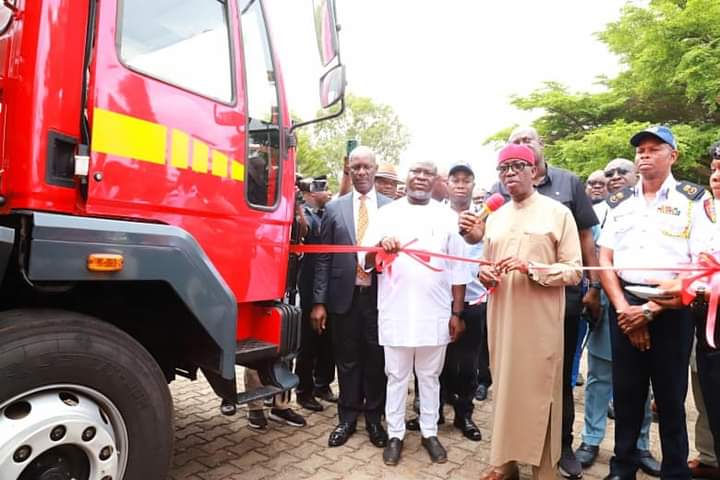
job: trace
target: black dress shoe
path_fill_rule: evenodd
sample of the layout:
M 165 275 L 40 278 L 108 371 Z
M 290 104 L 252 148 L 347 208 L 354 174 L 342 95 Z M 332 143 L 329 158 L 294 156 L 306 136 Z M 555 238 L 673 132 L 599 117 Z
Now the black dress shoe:
M 443 463 L 447 462 L 447 453 L 445 449 L 439 441 L 435 435 L 431 437 L 423 437 L 421 441 L 422 446 L 427 450 L 431 459 L 432 463 Z
M 473 441 L 478 441 L 482 440 L 482 435 L 479 429 L 469 416 L 463 417 L 456 417 L 453 422 L 454 426 L 459 429 L 466 438 Z
M 327 387 L 314 388 L 313 392 L 313 396 L 321 399 L 327 402 L 334 403 L 338 403 L 338 397 L 334 394 L 329 386 Z
M 599 451 L 599 446 L 588 445 L 584 441 L 578 448 L 575 452 L 575 456 L 580 463 L 583 469 L 591 467 L 594 463 L 598 455 Z
M 328 440 L 328 447 L 337 447 L 345 444 L 350 437 L 356 430 L 356 424 L 352 423 L 343 422 L 336 426 L 336 427 L 331 433 Z
M 324 410 L 324 408 L 313 396 L 305 394 L 297 394 L 296 397 L 297 403 L 303 408 L 308 410 L 313 411 L 319 412 Z
M 419 417 L 417 417 L 406 421 L 406 429 L 410 431 L 419 431 L 420 429 L 419 421 Z
M 640 461 L 640 469 L 648 475 L 655 477 L 661 477 L 661 466 L 659 462 L 653 457 L 650 451 L 646 450 L 638 450 Z
M 622 476 L 611 474 L 610 474 L 603 478 L 605 479 L 602 480 L 624 480 Z
M 366 429 L 369 435 L 369 439 L 373 445 L 379 448 L 382 448 L 386 446 L 388 442 L 388 437 L 387 433 L 383 427 L 380 423 L 370 423 L 366 425 Z
M 383 452 L 383 460 L 386 465 L 393 466 L 397 465 L 400 459 L 401 454 L 403 445 L 403 441 L 393 436 L 389 441 Z
M 488 392 L 488 388 L 487 386 L 483 384 L 479 384 L 477 388 L 474 396 L 477 401 L 482 401 L 486 400 Z
M 406 421 L 406 429 L 410 431 L 420 431 L 419 416 L 414 418 Z M 437 425 L 441 425 L 445 423 L 445 420 L 444 415 L 441 414 L 438 419 L 437 424 Z

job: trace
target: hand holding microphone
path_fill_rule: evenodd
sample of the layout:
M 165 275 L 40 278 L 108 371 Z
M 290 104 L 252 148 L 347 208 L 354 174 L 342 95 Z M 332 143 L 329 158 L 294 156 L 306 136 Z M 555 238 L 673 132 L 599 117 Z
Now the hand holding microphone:
M 488 198 L 484 203 L 481 210 L 477 213 L 463 212 L 459 217 L 459 234 L 464 235 L 470 233 L 473 228 L 480 223 L 485 221 L 490 214 L 500 208 L 505 202 L 504 198 L 500 193 L 495 193 Z

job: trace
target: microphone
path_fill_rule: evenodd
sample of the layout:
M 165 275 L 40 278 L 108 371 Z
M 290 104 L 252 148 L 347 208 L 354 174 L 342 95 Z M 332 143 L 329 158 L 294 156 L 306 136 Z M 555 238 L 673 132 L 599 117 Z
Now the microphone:
M 499 193 L 495 193 L 486 199 L 482 207 L 478 212 L 474 212 L 476 217 L 476 224 L 480 222 L 485 221 L 490 214 L 498 209 L 505 203 L 505 198 Z M 459 232 L 460 236 L 465 235 L 470 231 L 463 231 L 462 228 Z
M 476 223 L 483 221 L 492 213 L 501 207 L 505 202 L 504 197 L 499 193 L 495 193 L 486 199 L 483 205 L 482 210 L 476 213 L 477 218 Z

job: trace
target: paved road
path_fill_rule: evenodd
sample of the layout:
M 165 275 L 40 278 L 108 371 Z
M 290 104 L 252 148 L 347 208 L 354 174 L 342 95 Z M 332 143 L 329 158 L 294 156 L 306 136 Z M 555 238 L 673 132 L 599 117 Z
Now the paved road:
M 219 413 L 219 402 L 203 378 L 195 382 L 179 379 L 171 385 L 175 406 L 176 440 L 174 461 L 170 476 L 171 480 L 270 479 L 355 479 L 366 480 L 411 478 L 416 479 L 477 479 L 487 466 L 489 451 L 491 400 L 476 403 L 474 419 L 482 431 L 483 439 L 480 443 L 467 440 L 452 426 L 452 410 L 446 407 L 449 424 L 442 425 L 438 436 L 448 450 L 449 462 L 441 465 L 432 464 L 421 446 L 419 432 L 408 432 L 400 466 L 385 467 L 381 459 L 381 450 L 371 445 L 361 423 L 356 434 L 341 448 L 327 448 L 327 437 L 336 423 L 336 408 L 331 404 L 322 412 L 316 413 L 300 410 L 306 417 L 308 425 L 301 429 L 271 422 L 266 431 L 256 431 L 247 427 L 246 411 L 241 408 L 236 416 L 226 417 Z M 613 421 L 610 421 L 608 434 L 601 450 L 598 463 L 584 473 L 586 479 L 602 479 L 607 473 L 607 465 L 611 454 Z M 576 388 L 576 433 L 582 429 L 582 388 Z M 659 453 L 657 425 L 653 424 L 651 438 L 653 452 Z M 688 416 L 692 426 L 696 415 L 693 406 L 689 405 Z M 522 466 L 521 473 L 524 478 L 530 478 L 530 467 Z M 692 446 L 693 429 L 689 428 Z M 639 474 L 639 478 L 652 478 Z

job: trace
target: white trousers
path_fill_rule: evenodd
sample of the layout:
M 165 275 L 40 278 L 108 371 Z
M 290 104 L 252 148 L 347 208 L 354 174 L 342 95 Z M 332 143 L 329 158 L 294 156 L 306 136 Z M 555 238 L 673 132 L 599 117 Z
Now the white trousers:
M 437 436 L 437 423 L 439 415 L 439 397 L 440 391 L 439 378 L 443 368 L 446 350 L 446 345 L 438 346 L 410 347 L 400 347 L 384 346 L 385 360 L 385 370 L 387 377 L 387 394 L 385 412 L 388 429 L 388 437 L 393 438 L 404 439 L 405 433 L 405 415 L 409 380 L 414 368 L 419 383 L 420 403 L 420 428 L 423 437 Z

